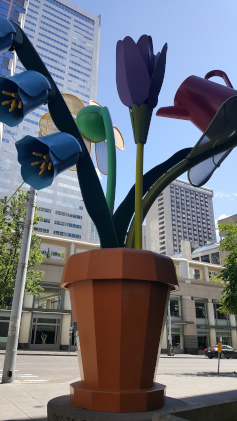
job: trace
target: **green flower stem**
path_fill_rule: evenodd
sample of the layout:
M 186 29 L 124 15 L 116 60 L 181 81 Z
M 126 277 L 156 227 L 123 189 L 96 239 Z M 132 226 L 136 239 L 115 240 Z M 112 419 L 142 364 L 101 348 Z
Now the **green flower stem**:
M 106 194 L 106 199 L 111 216 L 113 215 L 114 205 L 115 200 L 116 178 L 116 156 L 115 141 L 113 127 L 109 111 L 107 107 L 102 107 L 100 111 L 100 115 L 102 116 L 104 123 L 107 143 L 108 163 L 107 187 Z
M 143 215 L 142 208 L 143 186 L 143 157 L 144 145 L 141 143 L 137 143 L 137 149 L 136 170 L 136 174 L 135 197 L 135 235 L 134 248 L 137 249 L 142 249 L 142 229 Z

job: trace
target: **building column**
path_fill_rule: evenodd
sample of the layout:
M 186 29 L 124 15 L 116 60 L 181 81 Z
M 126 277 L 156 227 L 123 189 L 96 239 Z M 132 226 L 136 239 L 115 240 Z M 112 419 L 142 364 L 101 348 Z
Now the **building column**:
M 204 280 L 208 282 L 209 282 L 209 270 L 207 266 L 204 266 Z
M 67 261 L 69 257 L 75 253 L 75 243 L 72 243 L 68 244 L 65 248 L 66 256 L 64 257 L 66 257 L 65 261 Z
M 71 314 L 64 314 L 62 318 L 61 331 L 60 349 L 63 350 L 68 350 L 69 348 L 69 329 L 71 326 Z
M 70 294 L 68 290 L 64 290 L 64 304 L 63 309 L 66 310 L 71 310 Z
M 161 353 L 167 353 L 167 323 L 165 323 L 164 326 L 163 334 L 161 342 Z
M 216 337 L 215 320 L 214 308 L 213 304 L 212 299 L 208 299 L 207 307 L 208 309 L 208 322 L 210 326 L 214 326 L 212 327 L 210 327 L 210 345 L 215 345 L 216 343 Z
M 23 312 L 25 311 L 22 312 L 21 321 L 19 335 L 18 348 L 21 349 L 28 349 L 29 347 L 30 332 L 31 326 L 32 312 Z
M 188 324 L 184 325 L 184 353 L 189 354 L 198 354 L 198 347 L 197 332 L 196 321 L 195 302 L 196 301 L 192 300 L 190 296 L 182 296 L 182 303 L 183 321 L 192 322 L 194 323 L 192 324 Z
M 31 311 L 27 312 L 23 311 L 22 313 L 21 320 L 19 335 L 18 346 L 19 349 L 28 349 L 29 347 L 29 343 L 31 335 L 31 327 L 32 313 Z M 33 299 L 34 299 L 33 295 L 29 294 L 25 294 L 24 296 L 23 303 L 23 308 L 31 309 L 33 306 Z
M 190 279 L 189 269 L 189 265 L 188 260 L 183 259 L 179 261 L 179 277 L 186 278 Z
M 236 349 L 237 349 L 237 338 L 236 321 L 236 316 L 234 315 L 230 315 L 230 325 L 231 327 L 235 327 L 235 329 L 231 329 L 232 346 Z

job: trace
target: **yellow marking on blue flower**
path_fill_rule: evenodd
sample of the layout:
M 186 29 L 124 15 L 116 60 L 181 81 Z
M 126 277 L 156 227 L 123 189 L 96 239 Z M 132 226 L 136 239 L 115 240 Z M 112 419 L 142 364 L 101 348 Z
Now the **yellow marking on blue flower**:
M 3 105 L 11 104 L 9 110 L 9 112 L 15 111 L 13 110 L 17 108 L 21 109 L 23 105 L 20 97 L 19 93 L 13 93 L 6 91 L 2 91 L 3 94 L 9 96 L 10 96 L 15 99 L 4 101 L 2 102 L 2 106 Z
M 42 175 L 45 171 L 46 169 L 51 170 L 53 165 L 49 154 L 45 155 L 42 154 L 37 152 L 33 152 L 31 153 L 35 156 L 39 156 L 43 158 L 41 161 L 36 161 L 31 163 L 31 167 L 32 166 L 40 165 L 40 170 L 39 175 Z
M 33 152 L 31 153 L 35 156 L 40 156 L 41 158 L 42 154 L 41 153 Z

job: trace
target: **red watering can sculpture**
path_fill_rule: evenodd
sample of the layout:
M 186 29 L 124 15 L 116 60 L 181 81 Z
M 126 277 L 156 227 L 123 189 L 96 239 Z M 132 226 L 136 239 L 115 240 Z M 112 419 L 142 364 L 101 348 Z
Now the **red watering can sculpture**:
M 220 107 L 229 98 L 237 95 L 237 91 L 233 89 L 233 87 L 228 77 L 225 72 L 218 70 L 213 70 L 206 74 L 205 79 L 195 76 L 190 76 L 183 82 L 177 91 L 174 100 L 174 106 L 164 107 L 158 109 L 156 115 L 159 116 L 174 118 L 178 119 L 189 120 L 201 130 L 204 132 Z M 223 78 L 227 86 L 224 86 L 208 80 L 209 78 L 215 76 L 219 76 Z

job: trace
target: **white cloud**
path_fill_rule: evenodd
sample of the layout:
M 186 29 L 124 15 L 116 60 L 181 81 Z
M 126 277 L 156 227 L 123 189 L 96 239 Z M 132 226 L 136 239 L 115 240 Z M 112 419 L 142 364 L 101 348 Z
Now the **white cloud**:
M 218 227 L 218 223 L 217 222 L 222 219 L 226 218 L 230 215 L 221 214 L 218 219 L 215 219 L 215 226 Z M 218 243 L 220 241 L 219 232 L 218 228 L 216 231 L 217 239 Z
M 222 215 L 221 214 L 217 220 L 216 221 L 217 224 L 217 221 L 228 217 L 229 216 L 231 215 L 227 215 L 223 214 Z
M 99 179 L 102 180 L 102 177 L 100 172 L 98 168 L 95 168 L 97 174 Z
M 214 198 L 217 198 L 229 200 L 234 200 L 236 199 L 232 196 L 237 196 L 237 193 L 232 193 L 230 194 L 224 193 L 220 191 L 221 192 L 218 192 L 214 194 Z
M 216 192 L 218 193 L 215 193 L 214 197 L 217 198 L 231 198 L 231 195 L 221 192 Z

